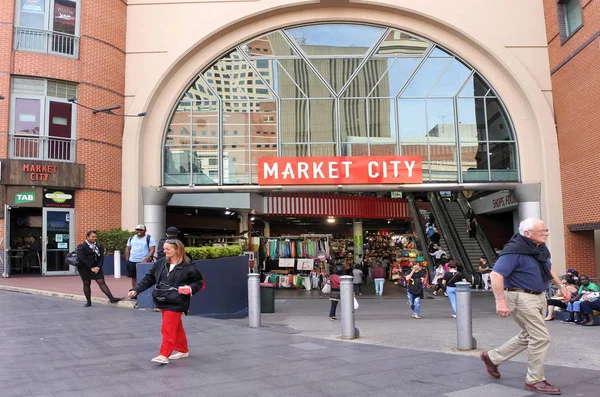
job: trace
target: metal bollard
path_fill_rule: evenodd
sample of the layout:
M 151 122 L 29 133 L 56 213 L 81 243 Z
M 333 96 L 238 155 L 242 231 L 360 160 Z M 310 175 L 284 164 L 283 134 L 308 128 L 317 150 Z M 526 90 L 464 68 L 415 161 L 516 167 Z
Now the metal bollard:
M 256 273 L 249 273 L 248 276 L 248 308 L 249 328 L 259 328 L 261 325 L 261 308 L 260 285 L 260 275 Z
M 121 259 L 120 252 L 121 251 L 118 250 L 114 251 L 114 278 L 116 279 L 121 278 Z
M 355 326 L 354 305 L 353 277 L 351 276 L 341 276 L 340 291 L 341 319 L 341 339 L 356 339 L 356 334 Z
M 476 349 L 477 345 L 476 339 L 472 336 L 472 315 L 471 296 L 470 283 L 466 282 L 456 282 L 456 294 L 457 316 L 456 322 L 457 324 L 457 349 L 462 350 L 471 350 Z

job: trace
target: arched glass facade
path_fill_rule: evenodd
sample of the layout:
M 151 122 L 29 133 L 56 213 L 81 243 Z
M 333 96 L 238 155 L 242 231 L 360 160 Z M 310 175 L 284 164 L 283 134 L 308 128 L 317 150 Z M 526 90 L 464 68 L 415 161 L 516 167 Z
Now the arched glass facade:
M 254 39 L 233 49 L 200 74 L 183 95 L 173 112 L 164 141 L 163 185 L 257 184 L 259 157 L 417 155 L 423 158 L 423 182 L 470 182 L 519 181 L 515 136 L 510 120 L 499 98 L 476 71 L 454 56 L 431 42 L 396 29 L 354 24 L 319 24 L 279 30 Z

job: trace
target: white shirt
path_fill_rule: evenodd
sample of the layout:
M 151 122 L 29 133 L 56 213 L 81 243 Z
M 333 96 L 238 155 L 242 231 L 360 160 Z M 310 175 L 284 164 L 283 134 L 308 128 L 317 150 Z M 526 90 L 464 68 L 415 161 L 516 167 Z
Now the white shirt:
M 444 251 L 440 249 L 433 253 L 433 255 L 436 259 L 440 259 L 442 255 L 446 255 L 448 254 Z

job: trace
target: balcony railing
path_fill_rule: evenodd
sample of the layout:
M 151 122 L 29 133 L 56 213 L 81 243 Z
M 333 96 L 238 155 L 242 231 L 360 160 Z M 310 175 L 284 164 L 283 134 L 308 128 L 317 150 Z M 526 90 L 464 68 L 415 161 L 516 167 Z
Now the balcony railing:
M 10 135 L 10 158 L 17 159 L 27 159 L 46 160 L 70 162 L 75 162 L 76 146 L 76 139 L 60 138 L 55 137 L 23 135 Z
M 20 51 L 27 51 L 38 52 L 56 55 L 60 55 L 69 57 L 78 58 L 79 48 L 79 37 L 67 34 L 30 28 L 14 27 L 14 49 Z

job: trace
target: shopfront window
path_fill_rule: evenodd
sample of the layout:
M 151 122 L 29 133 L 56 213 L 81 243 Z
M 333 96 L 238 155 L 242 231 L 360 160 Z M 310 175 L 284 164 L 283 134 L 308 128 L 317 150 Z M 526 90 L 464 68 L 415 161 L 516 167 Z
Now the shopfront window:
M 80 7 L 79 0 L 16 0 L 16 19 L 14 39 L 14 50 L 42 52 L 68 56 L 77 57 L 79 42 L 79 23 Z
M 12 84 L 11 107 L 10 158 L 21 159 L 31 159 L 75 162 L 75 122 L 76 108 L 66 100 L 71 97 L 76 97 L 76 86 L 72 84 L 36 79 L 14 78 Z
M 194 184 L 256 184 L 258 159 L 262 157 L 419 155 L 423 160 L 423 178 L 425 182 L 482 182 L 519 180 L 516 142 L 510 119 L 496 93 L 477 72 L 463 61 L 434 43 L 399 30 L 375 26 L 347 24 L 320 24 L 283 29 L 253 39 L 233 49 L 200 74 L 183 95 L 170 121 L 165 141 L 164 184 L 169 185 Z M 213 160 L 210 166 L 200 165 L 193 157 L 210 156 Z

